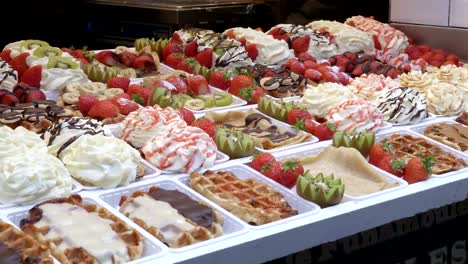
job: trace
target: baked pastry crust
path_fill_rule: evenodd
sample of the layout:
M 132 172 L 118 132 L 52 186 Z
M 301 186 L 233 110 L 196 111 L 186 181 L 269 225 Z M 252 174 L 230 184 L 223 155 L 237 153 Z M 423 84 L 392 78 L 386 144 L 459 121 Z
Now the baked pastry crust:
M 143 251 L 143 238 L 138 232 L 130 227 L 125 223 L 107 210 L 92 204 L 88 204 L 84 203 L 80 195 L 76 194 L 66 198 L 62 198 L 50 200 L 37 205 L 30 210 L 28 218 L 22 220 L 20 224 L 22 230 L 26 233 L 34 237 L 40 245 L 49 248 L 55 258 L 63 263 L 72 263 L 97 264 L 98 262 L 95 257 L 90 254 L 84 249 L 82 247 L 76 248 L 68 248 L 62 251 L 59 246 L 63 239 L 50 240 L 46 239 L 46 235 L 50 230 L 48 226 L 39 228 L 35 224 L 41 220 L 42 216 L 42 211 L 39 207 L 44 204 L 51 203 L 59 204 L 66 203 L 78 206 L 90 213 L 96 213 L 102 218 L 107 219 L 113 222 L 111 226 L 112 230 L 116 232 L 121 240 L 124 241 L 127 247 L 127 252 L 131 260 L 139 259 Z
M 464 152 L 468 150 L 468 127 L 460 124 L 434 124 L 427 127 L 424 131 L 424 135 L 428 137 L 460 151 Z
M 258 225 L 265 224 L 292 216 L 297 215 L 298 211 L 294 209 L 288 204 L 283 195 L 266 185 L 251 179 L 242 180 L 236 177 L 233 173 L 226 171 L 212 172 L 214 171 L 207 171 L 202 174 L 194 172 L 190 174 L 190 184 L 192 188 L 204 196 L 240 218 L 249 224 Z

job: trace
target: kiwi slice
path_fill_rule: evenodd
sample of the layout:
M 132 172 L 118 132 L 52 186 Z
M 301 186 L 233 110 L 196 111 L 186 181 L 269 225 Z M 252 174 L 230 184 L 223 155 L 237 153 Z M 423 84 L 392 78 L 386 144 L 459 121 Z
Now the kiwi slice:
M 105 66 L 102 67 L 102 68 L 97 65 L 91 63 L 86 66 L 85 65 L 84 71 L 90 80 L 91 80 L 95 82 L 100 82 L 107 83 L 109 79 L 113 78 L 114 77 L 119 73 L 118 69 Z
M 187 100 L 184 105 L 185 107 L 191 110 L 196 110 L 194 111 L 203 110 L 205 107 L 205 102 L 201 99 L 189 99 L 191 100 Z
M 233 99 L 232 95 L 226 92 L 216 91 L 213 94 L 203 95 L 198 96 L 197 98 L 202 100 L 205 102 L 205 106 L 206 108 L 215 107 L 221 107 L 230 105 L 233 103 Z
M 21 43 L 21 47 L 25 48 L 29 50 L 30 50 L 41 47 L 50 46 L 47 42 L 39 40 L 34 40 L 30 39 L 32 40 L 26 40 Z
M 175 108 L 179 108 L 184 107 L 184 106 L 187 101 L 192 99 L 192 97 L 186 94 L 174 94 L 176 95 L 172 95 L 172 107 Z
M 59 56 L 63 53 L 62 52 L 59 48 L 47 46 L 43 46 L 38 48 L 33 52 L 34 57 L 35 56 L 41 58 L 46 57 Z
M 47 65 L 47 68 L 51 69 L 52 68 L 71 69 L 77 69 L 79 66 L 80 65 L 76 63 L 71 60 L 72 59 L 61 57 L 54 56 L 49 58 L 49 61 Z

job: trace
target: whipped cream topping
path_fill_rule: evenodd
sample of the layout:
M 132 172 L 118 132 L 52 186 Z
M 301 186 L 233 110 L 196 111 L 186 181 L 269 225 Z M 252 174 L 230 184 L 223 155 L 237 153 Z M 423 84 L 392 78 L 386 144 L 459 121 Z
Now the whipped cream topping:
M 86 75 L 81 68 L 73 69 L 68 69 L 54 68 L 48 69 L 42 68 L 42 78 L 40 84 L 42 89 L 46 91 L 59 92 L 63 92 L 68 83 L 76 82 L 79 83 L 89 83 L 90 81 Z
M 118 186 L 127 185 L 137 177 L 137 170 L 140 163 L 140 155 L 138 151 L 120 139 L 106 136 L 101 134 L 95 135 L 84 135 L 80 137 L 72 144 L 61 153 L 60 158 L 70 173 L 72 177 L 83 183 L 104 188 L 114 188 Z
M 109 129 L 105 128 L 102 122 L 89 118 L 85 118 L 73 117 L 60 120 L 59 122 L 50 127 L 43 133 L 41 137 L 46 143 L 48 147 L 48 152 L 52 155 L 56 156 L 60 156 L 61 152 L 74 143 L 80 136 L 87 135 L 93 135 L 100 134 L 108 136 L 112 135 Z
M 274 28 L 280 28 L 282 32 L 286 32 L 290 37 L 292 41 L 299 37 L 306 36 L 310 36 L 310 40 L 308 50 L 307 52 L 313 56 L 318 59 L 327 59 L 337 54 L 338 54 L 338 48 L 335 43 L 332 43 L 328 37 L 318 32 L 307 27 L 301 25 L 287 24 L 278 24 L 270 29 L 267 34 L 271 32 Z
M 255 44 L 257 48 L 258 55 L 254 62 L 267 65 L 279 65 L 285 63 L 289 59 L 293 57 L 293 52 L 289 49 L 288 45 L 285 41 L 279 40 L 274 39 L 271 35 L 267 35 L 266 33 L 260 32 L 250 28 L 243 28 L 237 27 L 235 28 L 229 29 L 224 32 L 225 35 L 227 31 L 232 30 L 237 39 L 244 38 L 246 39 L 247 43 Z
M 47 146 L 36 133 L 30 131 L 20 126 L 13 130 L 7 126 L 0 126 L 0 160 L 2 160 L 12 156 L 28 156 L 32 153 L 37 154 L 43 154 L 47 153 Z
M 350 85 L 354 87 L 353 91 L 359 98 L 367 100 L 373 103 L 377 103 L 377 101 L 381 96 L 385 94 L 390 90 L 397 88 L 401 85 L 398 80 L 394 80 L 390 77 L 386 77 L 383 75 L 372 73 L 368 75 L 365 74 L 359 77 L 354 78 L 351 82 Z
M 345 23 L 351 26 L 353 26 L 365 32 L 374 39 L 375 43 L 375 47 L 382 50 L 387 49 L 393 49 L 398 51 L 403 52 L 409 43 L 408 38 L 403 32 L 396 29 L 392 27 L 388 24 L 380 22 L 371 18 L 367 18 L 362 16 L 354 16 L 347 19 Z
M 431 84 L 435 81 L 434 79 L 431 75 L 427 73 L 423 73 L 420 71 L 410 71 L 412 72 L 401 74 L 399 77 L 401 87 L 405 87 L 417 89 L 419 91 L 424 93 L 424 92 L 428 86 L 433 85 Z
M 196 127 L 188 126 L 182 129 L 177 129 L 165 134 L 159 134 L 152 138 L 142 149 L 145 159 L 158 168 L 165 171 L 176 172 L 190 173 L 194 171 L 207 169 L 215 165 L 217 147 L 213 140 L 202 130 Z
M 405 125 L 418 123 L 428 117 L 426 98 L 416 90 L 409 88 L 397 88 L 395 89 L 389 90 L 379 99 L 379 103 L 377 107 L 382 113 L 386 121 L 395 124 Z
M 348 100 L 332 109 L 325 118 L 329 122 L 335 125 L 336 129 L 339 131 L 351 131 L 355 130 L 358 132 L 365 130 L 371 131 L 375 131 L 383 125 L 384 119 L 382 113 L 378 110 L 376 106 L 371 103 L 361 99 L 356 100 Z
M 339 49 L 339 53 L 350 52 L 361 52 L 359 51 L 369 52 L 374 49 L 374 43 L 371 37 L 370 37 L 364 32 L 348 25 L 335 21 L 320 20 L 318 21 L 313 21 L 306 26 L 317 31 L 323 30 L 329 33 L 334 37 L 334 41 Z
M 18 82 L 18 75 L 17 71 L 12 68 L 7 62 L 0 59 L 0 89 L 4 89 L 9 91 L 12 92 L 14 87 Z
M 357 97 L 353 94 L 351 86 L 345 86 L 340 84 L 327 82 L 328 83 L 322 83 L 316 86 L 307 85 L 307 89 L 305 90 L 304 95 L 298 102 L 298 106 L 305 109 L 310 112 L 313 116 L 320 117 L 325 117 L 332 108 L 349 99 L 354 99 Z
M 452 84 L 440 82 L 441 83 L 436 83 L 426 88 L 425 95 L 427 100 L 428 106 L 428 110 L 432 113 L 438 115 L 452 116 L 456 116 L 462 113 L 465 107 L 464 93 L 454 85 Z
M 40 152 L 32 149 L 27 153 L 22 153 L 22 155 L 15 155 L 0 159 L 0 203 L 5 204 L 19 204 L 34 203 L 40 200 L 63 197 L 70 195 L 72 191 L 73 185 L 72 179 L 63 164 L 56 158 L 44 152 Z
M 136 148 L 141 148 L 154 137 L 161 134 L 169 134 L 171 130 L 183 128 L 187 126 L 185 122 L 176 111 L 171 108 L 167 108 L 163 109 L 156 105 L 153 107 L 145 107 L 131 113 L 121 122 L 121 138 Z
M 55 241 L 57 248 L 63 251 L 74 248 L 82 248 L 88 253 L 97 259 L 96 263 L 106 264 L 123 263 L 129 262 L 130 260 L 126 243 L 112 227 L 116 223 L 111 220 L 103 218 L 96 212 L 89 212 L 80 206 L 67 203 L 46 203 L 39 206 L 39 208 L 42 212 L 42 218 L 34 225 L 38 228 L 47 228 L 48 232 L 43 235 L 46 240 Z

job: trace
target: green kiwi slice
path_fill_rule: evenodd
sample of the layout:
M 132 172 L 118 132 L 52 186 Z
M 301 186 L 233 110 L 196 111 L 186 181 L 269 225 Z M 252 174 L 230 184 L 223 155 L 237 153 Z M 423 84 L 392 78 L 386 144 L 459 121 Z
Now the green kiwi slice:
M 54 56 L 49 58 L 49 61 L 47 65 L 47 68 L 51 69 L 52 68 L 71 69 L 77 69 L 79 66 L 80 65 L 76 63 L 71 60 L 72 59 L 61 57 Z
M 26 40 L 21 43 L 21 47 L 25 48 L 29 50 L 31 50 L 37 48 L 46 46 L 50 46 L 47 42 L 39 40 L 35 40 L 31 39 L 32 40 Z
M 40 58 L 46 57 L 61 56 L 62 52 L 59 48 L 47 46 L 43 46 L 34 50 L 33 55 Z

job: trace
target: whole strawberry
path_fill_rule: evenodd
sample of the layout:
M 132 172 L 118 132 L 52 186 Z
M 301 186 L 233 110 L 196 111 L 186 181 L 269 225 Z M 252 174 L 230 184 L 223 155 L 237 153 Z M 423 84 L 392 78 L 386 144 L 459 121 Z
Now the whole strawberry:
M 36 65 L 26 70 L 23 74 L 20 81 L 32 87 L 40 88 L 40 84 L 42 77 L 42 66 L 40 65 Z
M 406 165 L 405 161 L 401 159 L 397 159 L 390 155 L 386 155 L 378 162 L 377 167 L 385 171 L 398 177 L 402 177 L 403 175 L 403 169 L 404 169 Z
M 264 89 L 260 87 L 249 87 L 241 89 L 238 95 L 241 98 L 247 101 L 249 105 L 250 104 L 257 104 L 260 98 L 261 97 L 265 95 Z
M 378 165 L 382 159 L 386 156 L 390 156 L 394 155 L 394 152 L 391 145 L 387 142 L 387 139 L 384 139 L 383 141 L 378 144 L 373 145 L 370 150 L 369 155 L 369 163 L 373 165 L 378 166 Z
M 297 107 L 295 107 L 288 112 L 287 116 L 287 120 L 288 124 L 293 125 L 295 125 L 297 121 L 304 120 L 308 120 L 312 119 L 312 115 L 309 112 Z
M 215 136 L 216 128 L 217 126 L 210 120 L 206 118 L 201 118 L 192 122 L 191 126 L 197 127 L 201 129 L 211 137 L 213 138 Z
M 278 161 L 274 161 L 274 162 L 267 164 L 265 166 L 261 168 L 261 172 L 267 177 L 275 181 L 275 182 L 279 182 L 282 172 L 282 163 Z
M 116 105 L 110 100 L 100 100 L 102 101 L 97 101 L 91 108 L 88 113 L 89 116 L 98 119 L 112 118 L 117 116 L 118 112 L 118 109 Z
M 304 174 L 304 169 L 302 165 L 298 161 L 290 160 L 284 163 L 282 167 L 282 172 L 281 174 L 279 183 L 288 188 L 292 188 L 296 183 L 297 179 L 297 177 Z
M 114 77 L 110 79 L 107 84 L 108 88 L 120 88 L 124 90 L 126 93 L 130 84 L 130 79 L 125 77 Z
M 224 72 L 220 71 L 217 71 L 210 76 L 209 84 L 214 87 L 224 90 L 227 90 L 230 86 L 230 78 L 231 74 L 229 72 L 225 71 Z
M 429 156 L 425 158 L 415 157 L 409 160 L 405 168 L 404 169 L 403 179 L 405 180 L 410 184 L 426 180 L 432 172 L 432 168 L 435 164 L 433 156 Z
M 315 136 L 321 141 L 328 140 L 332 139 L 335 131 L 336 131 L 336 128 L 332 125 L 334 124 L 326 123 L 322 123 L 315 128 L 314 135 Z
M 231 80 L 231 86 L 229 89 L 229 93 L 230 93 L 237 96 L 241 90 L 241 89 L 250 87 L 254 87 L 254 80 L 250 77 L 246 75 L 238 75 Z
M 251 163 L 250 162 L 250 167 L 257 171 L 261 171 L 262 167 L 263 167 L 268 164 L 276 161 L 275 157 L 271 154 L 267 153 L 257 153 L 253 155 L 253 159 Z

